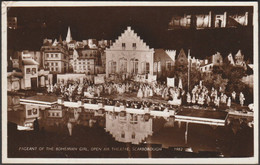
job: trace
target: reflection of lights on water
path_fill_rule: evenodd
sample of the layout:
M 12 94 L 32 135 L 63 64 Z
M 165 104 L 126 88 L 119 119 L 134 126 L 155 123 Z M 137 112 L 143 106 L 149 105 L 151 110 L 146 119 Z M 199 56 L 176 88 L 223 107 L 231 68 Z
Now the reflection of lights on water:
M 25 123 L 25 127 L 32 127 L 33 125 L 33 123 Z
M 186 148 L 185 151 L 188 152 L 193 152 L 192 148 L 190 147 L 188 148 Z
M 33 130 L 33 128 L 31 127 L 33 125 L 29 126 L 30 124 L 29 123 L 27 125 L 24 126 L 17 125 L 17 130 L 22 131 L 22 130 L 26 130 L 27 131 Z M 32 123 L 31 124 L 32 124 Z

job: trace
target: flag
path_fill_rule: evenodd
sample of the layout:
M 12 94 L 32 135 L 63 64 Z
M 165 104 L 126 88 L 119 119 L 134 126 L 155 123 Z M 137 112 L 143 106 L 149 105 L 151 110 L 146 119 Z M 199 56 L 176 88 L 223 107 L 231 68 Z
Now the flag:
M 174 87 L 174 78 L 168 78 L 167 76 L 167 86 L 170 87 Z
M 95 76 L 94 79 L 94 83 L 97 84 L 103 84 L 105 82 L 104 77 L 100 76 Z
M 182 81 L 180 77 L 178 86 L 181 90 L 182 88 Z
M 158 76 L 149 74 L 148 77 L 148 82 L 152 82 L 156 81 L 157 77 Z

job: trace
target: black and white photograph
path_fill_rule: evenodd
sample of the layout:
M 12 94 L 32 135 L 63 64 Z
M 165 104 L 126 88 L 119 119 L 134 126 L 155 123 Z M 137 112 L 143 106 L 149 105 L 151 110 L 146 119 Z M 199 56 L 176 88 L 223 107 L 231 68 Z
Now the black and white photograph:
M 258 2 L 160 2 L 60 2 L 11 2 L 3 1 L 2 6 L 2 138 L 2 163 L 163 163 L 183 163 L 196 164 L 203 163 L 212 164 L 221 163 L 247 164 L 258 163 L 258 29 Z

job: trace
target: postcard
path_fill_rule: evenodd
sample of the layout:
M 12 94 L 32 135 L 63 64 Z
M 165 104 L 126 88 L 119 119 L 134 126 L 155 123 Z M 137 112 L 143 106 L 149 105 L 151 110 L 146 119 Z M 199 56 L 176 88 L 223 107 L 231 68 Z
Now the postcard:
M 2 163 L 85 163 L 126 163 L 173 164 L 177 163 L 196 164 L 237 164 L 258 163 L 258 22 L 258 13 L 257 2 L 127 2 L 74 2 L 70 1 L 44 2 L 12 2 L 2 1 L 2 152 Z

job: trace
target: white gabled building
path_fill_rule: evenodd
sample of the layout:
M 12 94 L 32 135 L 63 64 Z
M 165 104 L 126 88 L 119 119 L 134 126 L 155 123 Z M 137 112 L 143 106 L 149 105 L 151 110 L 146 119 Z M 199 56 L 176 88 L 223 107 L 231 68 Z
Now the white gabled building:
M 222 55 L 218 52 L 216 54 L 212 55 L 209 59 L 205 59 L 200 65 L 200 71 L 203 72 L 212 72 L 214 66 L 219 66 L 223 65 L 223 59 Z
M 145 75 L 149 74 L 153 75 L 154 49 L 150 48 L 146 44 L 131 28 L 132 27 L 127 27 L 127 28 L 112 45 L 111 47 L 105 50 L 106 54 L 106 76 L 108 77 L 111 75 L 115 74 L 126 75 L 126 76 L 131 75 Z
M 22 89 L 26 89 L 37 88 L 38 86 L 38 71 L 39 63 L 36 62 L 31 55 L 32 54 L 25 54 L 23 51 L 22 53 L 22 63 L 21 68 L 23 76 L 22 80 L 21 81 L 21 87 Z

